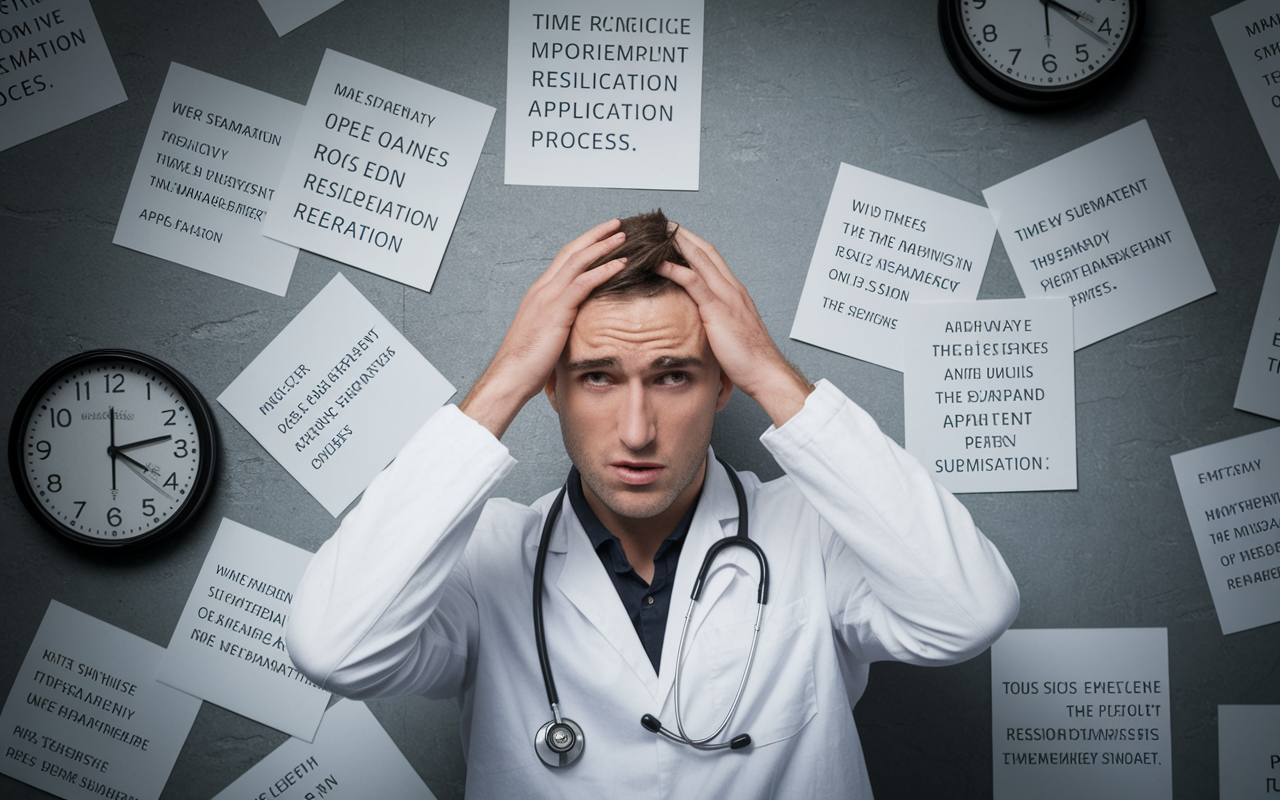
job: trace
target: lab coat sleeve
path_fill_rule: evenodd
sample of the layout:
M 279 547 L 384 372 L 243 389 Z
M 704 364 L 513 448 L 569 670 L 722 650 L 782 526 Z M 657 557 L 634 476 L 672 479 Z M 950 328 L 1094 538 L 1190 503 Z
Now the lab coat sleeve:
M 333 536 L 317 551 L 297 588 L 286 632 L 287 649 L 297 668 L 318 686 L 348 697 L 365 698 L 416 693 L 447 697 L 460 693 L 467 668 L 467 651 L 475 642 L 478 614 L 464 552 L 489 497 L 515 463 L 503 444 L 451 404 L 436 412 L 405 445 L 394 462 L 375 478 Z
M 837 634 L 858 661 L 895 660 L 924 665 L 950 664 L 979 654 L 1000 636 L 1018 614 L 1018 587 L 994 545 L 977 529 L 966 508 L 949 492 L 936 484 L 923 466 L 882 432 L 870 416 L 827 381 L 820 381 L 802 410 L 780 428 L 771 428 L 760 438 L 821 519 L 829 612 Z

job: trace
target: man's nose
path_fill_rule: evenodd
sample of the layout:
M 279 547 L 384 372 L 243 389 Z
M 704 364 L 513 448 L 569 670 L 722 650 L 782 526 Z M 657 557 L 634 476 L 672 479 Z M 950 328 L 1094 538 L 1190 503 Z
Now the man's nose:
M 630 450 L 639 451 L 651 444 L 656 436 L 656 421 L 653 414 L 651 401 L 643 387 L 637 384 L 629 384 L 625 391 L 625 396 L 619 410 L 619 438 Z

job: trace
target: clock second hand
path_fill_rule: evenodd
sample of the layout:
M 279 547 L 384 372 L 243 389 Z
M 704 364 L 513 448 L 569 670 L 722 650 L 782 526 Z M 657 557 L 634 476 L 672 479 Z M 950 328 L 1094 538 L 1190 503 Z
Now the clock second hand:
M 110 434 L 110 441 L 107 453 L 111 457 L 112 479 L 112 492 L 117 491 L 116 482 L 116 462 L 117 450 L 115 444 L 114 417 L 114 408 L 109 406 Z

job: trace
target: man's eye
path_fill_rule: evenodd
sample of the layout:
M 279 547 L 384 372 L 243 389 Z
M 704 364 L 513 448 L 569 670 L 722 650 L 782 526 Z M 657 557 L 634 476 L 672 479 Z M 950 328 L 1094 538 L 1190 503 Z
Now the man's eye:
M 604 385 L 608 383 L 608 377 L 605 373 L 599 372 L 591 372 L 583 375 L 583 381 L 590 385 Z
M 659 383 L 671 386 L 683 384 L 689 380 L 689 374 L 682 372 L 673 372 L 662 375 L 659 380 Z

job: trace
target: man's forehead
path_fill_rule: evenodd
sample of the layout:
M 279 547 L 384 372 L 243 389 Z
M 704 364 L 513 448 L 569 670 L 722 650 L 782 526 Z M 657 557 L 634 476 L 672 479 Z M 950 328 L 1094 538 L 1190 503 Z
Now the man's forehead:
M 571 329 L 564 355 L 566 361 L 580 362 L 610 358 L 629 361 L 655 362 L 659 359 L 702 359 L 709 348 L 696 304 L 682 288 L 675 287 L 651 296 L 640 295 L 589 299 L 581 306 Z

